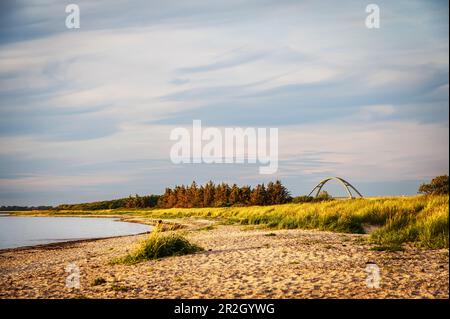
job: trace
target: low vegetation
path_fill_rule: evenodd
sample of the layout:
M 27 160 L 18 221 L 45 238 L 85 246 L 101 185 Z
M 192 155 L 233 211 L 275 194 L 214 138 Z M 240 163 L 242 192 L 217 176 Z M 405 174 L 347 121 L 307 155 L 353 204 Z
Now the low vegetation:
M 123 285 L 116 281 L 115 281 L 111 284 L 111 288 L 113 291 L 120 292 L 125 292 L 129 290 L 129 288 L 128 287 Z
M 144 217 L 159 218 L 169 218 L 198 217 L 222 220 L 226 223 L 235 223 L 245 225 L 263 225 L 269 228 L 288 229 L 300 228 L 349 233 L 366 233 L 366 229 L 375 229 L 370 235 L 370 241 L 381 246 L 390 247 L 399 246 L 404 243 L 414 243 L 421 246 L 432 248 L 448 248 L 449 224 L 449 196 L 441 195 L 439 196 L 428 196 L 369 198 L 317 202 L 268 206 L 237 207 L 219 208 L 199 208 L 185 209 L 181 208 L 161 209 L 140 212 Z
M 274 233 L 268 233 L 263 236 L 269 237 L 273 237 L 277 235 Z
M 422 184 L 418 190 L 425 195 L 402 197 L 363 198 L 342 200 L 333 199 L 324 191 L 318 199 L 306 196 L 290 198 L 285 188 L 278 182 L 268 184 L 267 188 L 260 184 L 248 193 L 247 188 L 243 191 L 251 200 L 245 204 L 257 203 L 261 198 L 270 199 L 261 205 L 244 206 L 236 205 L 229 206 L 232 192 L 228 193 L 226 184 L 216 185 L 209 183 L 204 187 L 197 187 L 195 183 L 188 188 L 178 187 L 176 192 L 169 190 L 157 200 L 160 206 L 195 205 L 195 195 L 203 192 L 202 199 L 209 198 L 214 201 L 201 204 L 214 206 L 215 200 L 219 203 L 227 202 L 226 207 L 198 207 L 188 208 L 174 207 L 170 208 L 112 209 L 83 211 L 65 210 L 41 212 L 48 215 L 71 215 L 75 214 L 118 215 L 138 216 L 142 218 L 163 219 L 193 217 L 215 220 L 222 224 L 237 224 L 270 228 L 287 229 L 301 228 L 348 233 L 370 233 L 369 242 L 377 245 L 374 249 L 391 250 L 400 250 L 403 244 L 408 243 L 430 248 L 449 248 L 449 179 L 447 175 L 434 178 L 429 184 Z M 127 256 L 128 262 L 194 252 L 200 249 L 180 236 L 173 234 L 169 236 L 154 232 L 133 255 Z M 242 188 L 234 187 L 230 188 L 241 194 L 237 198 L 242 201 Z M 205 195 L 206 188 L 210 189 L 214 196 Z M 274 200 L 279 205 L 266 205 Z M 205 230 L 212 229 L 209 225 Z M 189 202 L 183 202 L 187 197 Z M 286 201 L 290 203 L 279 204 Z M 221 197 L 224 193 L 228 196 Z M 26 214 L 30 212 L 16 213 Z
M 158 259 L 165 257 L 191 254 L 203 250 L 203 248 L 189 242 L 188 240 L 178 233 L 173 232 L 165 233 L 156 228 L 149 236 L 148 238 L 139 243 L 135 250 L 131 253 L 114 261 L 115 263 L 132 264 L 147 260 Z
M 96 286 L 105 284 L 107 282 L 106 279 L 105 279 L 102 277 L 99 277 L 95 278 L 92 282 L 92 286 Z
M 336 200 L 265 206 L 201 208 L 139 209 L 128 209 L 89 211 L 46 211 L 46 215 L 66 215 L 77 214 L 116 215 L 137 216 L 141 218 L 164 219 L 194 217 L 214 220 L 223 224 L 234 224 L 258 226 L 276 229 L 292 229 L 297 228 L 361 234 L 370 232 L 370 241 L 380 247 L 398 247 L 405 243 L 411 243 L 430 248 L 447 248 L 449 240 L 449 195 L 418 195 L 409 197 L 391 197 Z M 148 246 L 156 245 L 157 239 L 149 239 Z M 141 253 L 147 251 L 150 256 L 153 249 L 146 250 L 142 248 Z M 182 240 L 171 239 L 172 242 L 180 243 Z M 20 214 L 29 214 L 29 212 L 24 212 Z

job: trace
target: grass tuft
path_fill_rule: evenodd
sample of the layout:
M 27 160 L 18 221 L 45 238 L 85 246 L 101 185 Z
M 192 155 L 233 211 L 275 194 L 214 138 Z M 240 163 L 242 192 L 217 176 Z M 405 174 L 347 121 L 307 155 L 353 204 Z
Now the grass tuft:
M 376 251 L 386 251 L 391 252 L 402 251 L 404 250 L 401 244 L 395 243 L 391 243 L 389 244 L 381 245 L 377 245 L 371 248 L 371 250 Z
M 207 225 L 209 226 L 202 227 L 197 229 L 197 231 L 208 231 L 213 230 L 217 227 L 214 225 Z
M 268 234 L 264 234 L 264 236 L 269 237 L 278 236 L 274 233 L 266 233 Z
M 139 243 L 138 247 L 131 253 L 114 261 L 115 263 L 128 264 L 133 264 L 148 260 L 152 260 L 172 256 L 177 256 L 195 253 L 204 249 L 191 243 L 185 238 L 179 234 L 172 232 L 168 234 L 161 232 L 157 227 L 149 236 L 148 238 Z
M 106 283 L 106 279 L 105 279 L 102 277 L 98 277 L 94 279 L 92 283 L 92 286 L 96 286 L 105 284 Z
M 114 291 L 119 292 L 125 292 L 129 290 L 130 289 L 126 286 L 122 285 L 117 282 L 113 282 L 111 285 L 111 289 Z

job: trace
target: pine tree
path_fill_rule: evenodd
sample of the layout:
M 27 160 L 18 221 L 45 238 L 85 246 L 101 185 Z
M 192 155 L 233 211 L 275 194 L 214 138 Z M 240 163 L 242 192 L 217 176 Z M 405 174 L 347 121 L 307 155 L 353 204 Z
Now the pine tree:
M 252 205 L 265 205 L 266 203 L 266 190 L 264 184 L 259 185 L 259 183 L 253 190 L 251 194 L 251 199 L 250 201 Z
M 167 207 L 170 208 L 175 207 L 177 203 L 177 198 L 175 190 L 170 190 L 169 196 L 167 202 Z
M 268 186 L 267 190 L 271 205 L 282 204 L 289 202 L 291 198 L 289 193 L 287 189 L 283 186 L 279 180 L 278 180 L 274 183 L 269 183 Z M 273 184 L 269 186 L 269 184 Z
M 267 185 L 266 194 L 266 203 L 270 205 L 275 203 L 276 201 L 277 196 L 276 192 L 275 185 L 273 182 L 269 182 Z
M 248 186 L 244 186 L 240 188 L 240 204 L 245 205 L 249 205 L 251 202 L 251 195 L 252 191 L 250 187 Z
M 212 207 L 214 206 L 215 186 L 213 182 L 211 181 L 209 181 L 205 186 L 204 190 L 203 203 L 203 207 Z
M 218 185 L 217 186 L 215 190 L 214 201 L 214 206 L 217 207 L 223 207 L 228 205 L 229 187 L 227 184 L 223 183 L 222 183 Z
M 176 207 L 187 207 L 187 198 L 186 187 L 183 185 L 176 187 L 176 199 L 177 197 Z
M 192 207 L 199 207 L 198 189 L 197 185 L 194 180 L 189 188 L 187 188 L 187 207 L 191 208 Z
M 198 190 L 197 194 L 198 198 L 198 206 L 196 207 L 204 207 L 204 188 L 202 185 Z
M 234 183 L 230 191 L 229 200 L 229 205 L 233 205 L 242 204 L 241 201 L 241 196 L 240 198 L 241 191 L 239 187 L 235 184 Z

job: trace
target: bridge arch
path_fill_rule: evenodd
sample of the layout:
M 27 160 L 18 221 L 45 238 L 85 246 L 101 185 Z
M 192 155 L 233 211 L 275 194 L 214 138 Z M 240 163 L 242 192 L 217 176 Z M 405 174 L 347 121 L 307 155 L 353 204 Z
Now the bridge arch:
M 321 190 L 326 183 L 331 180 L 336 180 L 340 182 L 343 185 L 347 192 L 349 196 L 349 198 L 354 198 L 354 197 L 350 189 L 352 189 L 355 193 L 359 195 L 359 197 L 363 197 L 361 194 L 355 187 L 345 180 L 339 177 L 331 177 L 324 179 L 317 184 L 313 189 L 308 196 L 311 196 L 317 188 L 317 191 L 315 197 L 319 197 L 318 196 Z

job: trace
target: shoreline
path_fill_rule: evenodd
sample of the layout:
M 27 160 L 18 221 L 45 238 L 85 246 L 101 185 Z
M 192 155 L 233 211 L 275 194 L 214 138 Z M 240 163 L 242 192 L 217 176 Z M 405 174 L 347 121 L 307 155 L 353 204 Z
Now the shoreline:
M 65 217 L 70 218 L 74 217 L 93 218 L 117 218 L 117 221 L 123 222 L 136 223 L 155 227 L 158 224 L 162 224 L 163 229 L 171 229 L 194 228 L 197 226 L 190 223 L 183 223 L 166 220 L 136 218 L 136 216 L 110 215 L 84 215 L 80 214 L 70 215 L 50 215 L 34 214 L 20 215 L 8 214 L 8 216 L 21 217 Z M 150 234 L 152 230 L 144 232 L 128 235 L 122 235 L 103 237 L 99 237 L 61 241 L 43 244 L 31 245 L 9 248 L 0 248 L 0 255 L 4 252 L 37 249 L 65 248 L 63 246 L 85 242 L 96 241 L 105 239 L 109 239 Z
M 103 237 L 97 237 L 81 239 L 76 239 L 60 241 L 42 244 L 22 246 L 10 248 L 0 248 L 0 255 L 4 252 L 25 250 L 36 249 L 49 249 L 56 248 L 61 249 L 67 245 L 85 242 L 95 241 L 104 239 L 108 239 L 140 235 L 147 234 L 151 233 L 151 229 L 150 231 L 143 232 L 135 234 L 123 235 L 118 235 Z M 76 217 L 81 217 L 85 218 L 89 217 L 96 218 L 117 218 L 115 221 L 124 222 L 137 223 L 145 225 L 154 226 L 154 224 L 148 223 L 141 221 L 132 220 L 128 220 L 125 218 L 121 218 L 118 216 L 92 215 L 89 216 L 83 215 L 57 216 L 32 214 L 28 215 L 15 215 L 8 212 L 8 213 L 4 215 L 15 217 L 65 217 L 69 218 Z
M 6 248 L 0 249 L 0 255 L 3 253 L 10 252 L 26 250 L 40 250 L 59 249 L 63 249 L 67 246 L 74 245 L 80 243 L 96 241 L 101 240 L 111 239 L 124 237 L 137 236 L 141 235 L 150 234 L 151 230 L 146 232 L 138 233 L 139 234 L 125 235 L 111 236 L 105 237 L 101 237 L 82 239 L 77 239 L 50 243 L 34 245 L 16 247 L 12 248 Z
M 367 235 L 348 234 L 309 230 L 283 230 L 261 229 L 236 225 L 214 225 L 205 231 L 199 224 L 206 225 L 207 221 L 177 220 L 192 225 L 181 230 L 189 240 L 206 249 L 196 254 L 147 261 L 132 265 L 112 265 L 111 260 L 129 253 L 146 234 L 63 243 L 0 252 L 0 298 L 218 298 L 441 298 L 449 298 L 449 274 L 448 249 L 430 250 L 406 246 L 405 251 L 395 252 L 375 251 L 364 241 Z M 365 267 L 367 263 L 377 263 L 381 272 L 381 289 L 368 288 L 365 282 L 367 274 Z M 80 289 L 69 289 L 64 285 L 68 274 L 65 270 L 69 263 L 75 263 L 80 269 Z M 105 284 L 93 285 L 94 281 L 99 278 L 105 279 Z

